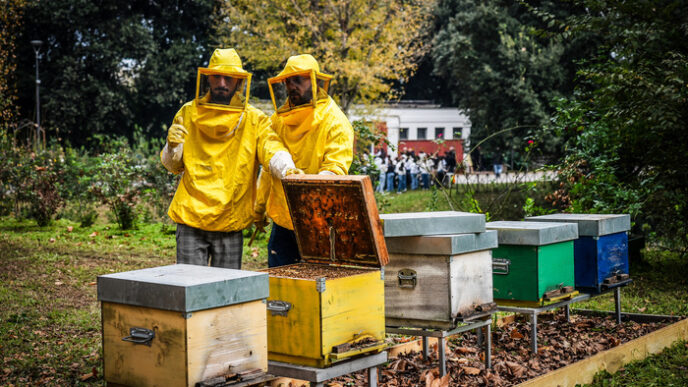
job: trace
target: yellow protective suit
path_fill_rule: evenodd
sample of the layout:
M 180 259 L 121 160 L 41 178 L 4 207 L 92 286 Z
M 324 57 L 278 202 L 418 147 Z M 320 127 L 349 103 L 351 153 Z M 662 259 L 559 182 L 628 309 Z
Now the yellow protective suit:
M 259 162 L 269 171 L 269 160 L 278 151 L 287 151 L 270 126 L 270 119 L 263 113 L 249 104 L 244 111 L 230 111 L 199 106 L 204 101 L 199 98 L 185 104 L 174 117 L 183 117 L 183 125 L 189 132 L 183 145 L 182 168 L 168 168 L 171 172 L 176 173 L 183 168 L 183 175 L 169 209 L 168 213 L 172 220 L 178 223 L 208 231 L 239 231 L 249 226 L 253 220 L 253 205 L 255 197 L 255 185 Z
M 289 151 L 297 168 L 301 169 L 307 174 L 317 174 L 326 171 L 339 175 L 346 175 L 353 160 L 354 131 L 348 119 L 331 97 L 318 98 L 316 108 L 307 108 L 284 114 L 275 113 L 271 117 L 272 127 Z M 293 231 L 292 223 L 281 182 L 268 173 L 262 173 L 256 202 L 254 209 L 259 214 L 265 212 L 276 224 Z M 308 54 L 289 58 L 286 68 L 279 76 L 310 69 L 319 73 L 317 62 Z M 321 96 L 321 92 L 317 90 L 316 95 Z

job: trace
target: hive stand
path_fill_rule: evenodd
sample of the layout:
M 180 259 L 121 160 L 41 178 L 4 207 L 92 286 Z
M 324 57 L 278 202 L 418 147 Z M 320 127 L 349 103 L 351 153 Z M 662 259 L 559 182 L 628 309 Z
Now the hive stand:
M 369 355 L 349 360 L 338 362 L 327 368 L 318 368 L 273 361 L 268 361 L 268 372 L 272 375 L 297 379 L 311 382 L 313 387 L 323 387 L 325 382 L 333 378 L 363 370 L 368 369 L 368 386 L 373 387 L 377 387 L 378 383 L 378 373 L 377 366 L 387 362 L 387 352 L 385 351 L 373 355 Z
M 497 308 L 498 311 L 530 315 L 531 331 L 531 348 L 533 353 L 537 353 L 537 315 L 546 311 L 561 307 L 565 307 L 565 316 L 567 321 L 570 321 L 570 304 L 577 302 L 581 302 L 613 291 L 615 300 L 615 313 L 617 324 L 621 324 L 621 317 L 620 294 L 621 288 L 627 286 L 633 280 L 629 279 L 619 283 L 613 287 L 596 294 L 583 293 L 570 299 L 561 301 L 538 307 L 501 306 L 499 304 Z
M 436 337 L 438 340 L 438 353 L 440 373 L 440 377 L 445 376 L 447 371 L 446 367 L 445 338 L 475 329 L 478 336 L 478 346 L 482 346 L 482 327 L 486 327 L 485 354 L 485 365 L 487 369 L 491 368 L 491 329 L 492 317 L 491 313 L 488 317 L 482 320 L 473 320 L 468 322 L 451 330 L 438 330 L 418 328 L 405 328 L 387 327 L 385 332 L 389 333 L 418 336 L 422 336 L 423 344 L 423 354 L 425 359 L 428 359 L 428 337 Z

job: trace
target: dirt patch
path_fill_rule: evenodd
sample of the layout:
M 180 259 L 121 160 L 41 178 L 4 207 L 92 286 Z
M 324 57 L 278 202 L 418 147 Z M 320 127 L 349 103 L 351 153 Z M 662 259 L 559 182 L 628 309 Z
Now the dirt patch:
M 477 347 L 476 335 L 471 332 L 450 339 L 447 356 L 447 370 L 449 377 L 438 385 L 468 385 L 511 386 L 570 364 L 637 338 L 663 327 L 671 323 L 645 323 L 627 322 L 617 325 L 615 319 L 608 318 L 571 315 L 571 321 L 567 323 L 562 311 L 547 321 L 538 321 L 538 354 L 530 353 L 530 324 L 523 322 L 515 322 L 493 332 L 493 342 L 492 370 L 485 370 L 483 350 Z M 437 348 L 434 344 L 430 356 L 430 362 L 423 359 L 422 353 L 403 354 L 391 360 L 380 374 L 380 386 L 396 387 L 425 385 L 435 379 L 440 379 L 437 367 Z M 331 385 L 346 385 L 365 386 L 365 376 L 362 372 L 335 379 Z

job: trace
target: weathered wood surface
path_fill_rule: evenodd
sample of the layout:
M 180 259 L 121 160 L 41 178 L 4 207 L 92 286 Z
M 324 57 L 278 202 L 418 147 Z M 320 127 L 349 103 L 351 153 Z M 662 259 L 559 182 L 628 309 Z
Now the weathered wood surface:
M 198 382 L 214 377 L 255 368 L 267 370 L 267 339 L 265 305 L 261 300 L 252 302 L 194 312 L 186 319 L 180 312 L 102 302 L 104 374 L 106 382 L 130 386 L 193 386 Z M 122 341 L 123 337 L 128 336 L 130 327 L 140 327 L 154 330 L 156 335 L 150 346 Z
M 103 336 L 104 378 L 109 383 L 117 383 L 128 386 L 156 386 L 165 387 L 188 386 L 187 379 L 186 354 L 185 321 L 180 312 L 169 311 L 133 306 L 102 302 Z M 152 341 L 150 346 L 122 341 L 123 337 L 129 336 L 130 327 L 140 327 L 155 330 L 156 336 Z
M 266 305 L 260 300 L 244 304 L 196 312 L 187 321 L 188 371 L 190 382 L 197 382 L 228 373 L 238 373 L 249 370 L 259 369 L 267 373 L 267 334 Z
M 426 256 L 403 254 L 391 254 L 389 263 L 385 269 L 385 317 L 399 320 L 416 319 L 434 321 L 450 321 L 452 315 L 450 296 L 450 257 Z M 414 288 L 399 287 L 399 270 L 409 269 L 415 271 L 416 277 L 416 284 Z
M 385 314 L 388 326 L 405 326 L 429 328 L 450 328 L 454 326 L 454 320 L 458 314 L 469 315 L 476 306 L 493 302 L 491 250 L 448 256 L 392 254 L 388 265 L 385 270 Z M 416 286 L 412 288 L 400 287 L 398 275 L 400 270 L 414 270 L 416 274 Z

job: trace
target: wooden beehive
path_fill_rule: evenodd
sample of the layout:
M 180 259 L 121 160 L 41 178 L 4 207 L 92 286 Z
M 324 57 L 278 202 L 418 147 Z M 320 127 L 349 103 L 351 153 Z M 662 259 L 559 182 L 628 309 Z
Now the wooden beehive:
M 575 287 L 583 291 L 599 293 L 605 290 L 628 282 L 629 276 L 628 241 L 627 231 L 630 230 L 630 216 L 626 214 L 553 214 L 549 215 L 526 218 L 529 221 L 578 223 L 579 237 L 574 243 Z
M 499 247 L 493 250 L 493 277 L 494 297 L 498 304 L 514 304 L 520 303 L 535 305 L 548 301 L 552 301 L 574 294 L 574 272 L 573 241 L 578 238 L 577 225 L 570 223 L 560 223 L 501 221 L 487 223 L 485 228 L 498 231 Z
M 268 279 L 266 274 L 246 271 L 180 264 L 113 274 L 98 277 L 98 298 L 101 302 L 104 370 L 104 377 L 110 386 L 138 386 L 191 387 L 200 382 L 217 377 L 254 371 L 267 372 L 267 347 L 266 300 L 268 293 Z
M 270 296 L 268 300 L 268 359 L 309 366 L 323 367 L 365 352 L 379 351 L 384 348 L 384 290 L 382 266 L 387 263 L 388 257 L 371 184 L 368 176 L 333 176 L 304 175 L 288 177 L 282 181 L 301 255 L 305 262 L 266 270 L 270 275 Z
M 444 329 L 451 329 L 460 321 L 466 321 L 484 316 L 497 311 L 493 298 L 492 273 L 492 249 L 497 247 L 497 231 L 485 231 L 483 214 L 481 220 L 466 234 L 392 237 L 385 238 L 390 255 L 390 261 L 385 270 L 385 294 L 386 322 L 387 326 Z M 421 223 L 435 213 L 412 213 L 407 215 L 411 220 L 414 216 Z M 456 224 L 470 223 L 471 217 L 464 221 L 463 213 L 455 213 Z M 480 214 L 468 214 L 472 216 Z

